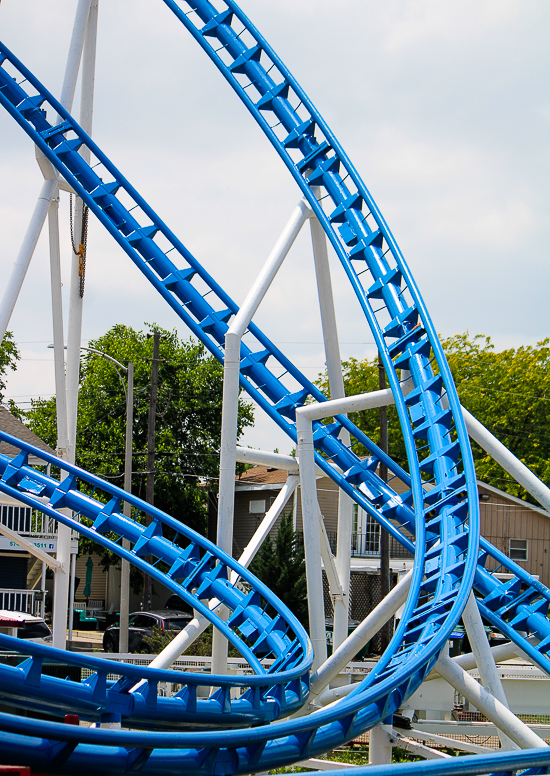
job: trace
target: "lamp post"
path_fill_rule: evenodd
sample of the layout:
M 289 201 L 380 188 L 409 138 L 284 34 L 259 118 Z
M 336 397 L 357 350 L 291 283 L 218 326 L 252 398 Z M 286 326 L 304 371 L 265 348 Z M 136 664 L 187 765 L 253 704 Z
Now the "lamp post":
M 129 362 L 127 367 L 111 356 L 94 348 L 81 346 L 81 350 L 85 350 L 93 353 L 112 363 L 121 381 L 124 390 L 126 401 L 125 457 L 125 462 L 123 486 L 124 490 L 131 494 L 132 454 L 133 400 L 134 388 L 134 362 Z M 122 558 L 121 565 L 120 626 L 119 652 L 128 653 L 128 632 L 130 580 L 130 562 Z M 126 517 L 131 517 L 131 509 L 129 503 L 124 501 L 124 513 Z M 130 546 L 129 540 L 123 538 L 122 543 L 123 548 L 129 550 Z M 123 371 L 127 378 L 127 390 L 124 381 L 119 370 Z M 53 344 L 48 346 L 53 348 Z
M 111 362 L 119 374 L 120 380 L 124 383 L 120 376 L 119 367 L 127 375 L 126 408 L 125 455 L 125 465 L 123 485 L 125 491 L 131 494 L 132 452 L 133 402 L 134 382 L 134 362 L 128 362 L 128 368 L 124 366 L 114 358 L 96 349 L 82 346 L 81 349 L 86 350 L 102 357 Z M 121 563 L 121 583 L 119 633 L 119 652 L 128 653 L 128 632 L 130 581 L 130 562 L 122 558 Z M 124 502 L 124 515 L 130 517 L 131 509 L 128 502 Z M 130 541 L 123 538 L 122 545 L 125 549 L 130 550 Z

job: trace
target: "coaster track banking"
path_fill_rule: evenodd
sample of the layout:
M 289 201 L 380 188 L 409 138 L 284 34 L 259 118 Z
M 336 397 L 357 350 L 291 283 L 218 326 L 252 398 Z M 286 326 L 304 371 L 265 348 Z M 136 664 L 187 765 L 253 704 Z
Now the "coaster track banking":
M 55 758 L 62 768 L 93 770 L 92 757 L 115 769 L 129 769 L 137 758 L 144 772 L 182 768 L 192 771 L 225 773 L 261 770 L 327 750 L 388 717 L 427 675 L 460 615 L 475 577 L 485 614 L 545 667 L 550 631 L 547 618 L 548 591 L 483 540 L 480 564 L 476 564 L 479 525 L 476 485 L 469 444 L 451 377 L 434 330 L 407 267 L 371 197 L 331 133 L 290 74 L 235 4 L 228 1 L 220 13 L 208 3 L 195 2 L 186 15 L 181 5 L 165 0 L 211 57 L 251 110 L 294 176 L 341 259 L 380 350 L 401 421 L 409 462 L 409 475 L 341 415 L 331 426 L 315 425 L 317 464 L 408 548 L 412 545 L 389 518 L 416 535 L 415 572 L 406 610 L 389 649 L 357 694 L 329 710 L 262 728 L 207 733 L 141 734 L 139 739 L 128 731 L 67 731 L 63 724 L 50 728 L 34 721 L 1 717 L 0 728 L 33 738 L 28 747 L 41 752 L 40 768 Z M 176 312 L 221 362 L 226 324 L 238 308 L 70 116 L 4 46 L 0 52 L 5 59 L 0 71 L 0 101 L 72 186 Z M 143 565 L 140 554 L 175 555 L 174 546 L 160 535 L 142 536 L 136 524 L 120 515 L 120 501 L 126 494 L 64 464 L 65 480 L 46 483 L 27 466 L 23 453 L 13 464 L 3 460 L 1 489 L 44 510 L 44 504 L 25 485 L 38 479 L 53 498 L 52 511 L 76 498 L 78 480 L 111 496 L 109 509 L 101 502 L 81 504 L 80 512 L 95 521 L 91 529 L 104 545 L 123 555 L 121 545 L 109 546 L 105 531 L 128 537 L 134 544 L 131 561 Z M 248 328 L 258 345 L 241 349 L 241 385 L 294 440 L 295 409 L 309 397 L 322 402 L 325 398 L 253 324 Z M 243 724 L 240 715 L 275 717 L 307 699 L 305 673 L 307 643 L 300 631 L 293 630 L 299 644 L 289 666 L 284 663 L 284 640 L 269 678 L 270 687 L 284 687 L 284 701 L 271 701 L 278 692 L 250 693 L 240 708 L 229 700 L 228 682 L 221 680 L 217 698 L 204 704 L 205 723 L 223 712 L 229 724 Z M 227 569 L 237 565 L 212 546 L 204 597 L 218 597 L 220 584 L 227 595 Z M 407 496 L 399 496 L 375 474 L 379 461 L 411 486 Z M 482 568 L 489 553 L 516 576 L 505 586 Z M 344 427 L 369 450 L 370 458 L 363 462 L 337 438 Z M 233 630 L 231 636 L 256 670 L 261 670 L 253 648 Z M 396 370 L 409 369 L 415 389 L 404 397 Z M 161 721 L 177 720 L 176 702 L 151 715 Z M 542 641 L 534 648 L 514 629 L 536 634 Z M 47 105 L 63 120 L 53 127 L 41 107 Z M 264 640 L 270 627 L 260 616 L 255 635 Z M 25 669 L 36 678 L 39 653 Z M 89 165 L 78 152 L 84 144 L 93 155 Z M 1 749 L 7 757 L 14 736 L 6 735 Z M 197 547 L 201 540 L 187 532 L 188 547 Z M 27 81 L 25 88 L 12 79 L 6 69 Z M 277 680 L 277 668 L 296 672 Z M 53 693 L 35 693 L 38 705 Z M 441 409 L 442 395 L 447 394 L 450 410 Z M 245 606 L 244 624 L 243 636 L 248 634 L 248 611 Z M 119 686 L 127 695 L 131 682 L 128 678 Z M 171 518 L 156 516 L 156 528 Z M 421 475 L 428 478 L 429 490 L 423 491 Z M 320 204 L 312 189 L 321 190 Z M 156 691 L 146 694 L 152 704 Z M 172 571 L 172 586 L 179 577 Z

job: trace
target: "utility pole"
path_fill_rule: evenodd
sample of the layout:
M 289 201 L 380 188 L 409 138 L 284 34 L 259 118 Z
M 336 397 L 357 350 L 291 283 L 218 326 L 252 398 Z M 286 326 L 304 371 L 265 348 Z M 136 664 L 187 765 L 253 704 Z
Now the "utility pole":
M 380 569 L 381 591 L 381 600 L 384 600 L 390 591 L 390 537 L 388 532 L 380 525 Z M 379 408 L 380 434 L 379 446 L 383 452 L 388 453 L 388 438 L 387 407 L 385 406 Z M 381 653 L 385 651 L 391 639 L 391 619 L 382 628 L 380 632 L 381 644 Z M 382 390 L 386 388 L 386 375 L 382 360 L 379 353 L 378 367 L 379 387 Z M 387 481 L 387 467 L 385 463 L 380 462 L 379 467 L 379 476 L 385 481 Z
M 159 357 L 160 341 L 161 337 L 159 332 L 155 331 L 152 335 L 148 335 L 148 338 L 153 337 L 153 351 L 151 371 L 151 384 L 148 423 L 147 450 L 146 487 L 146 502 L 152 505 L 154 504 L 154 493 L 155 475 L 154 471 L 155 463 L 155 431 L 158 385 Z M 152 603 L 152 582 L 150 574 L 144 573 L 144 579 L 143 600 L 142 607 L 144 611 L 150 610 Z M 145 525 L 149 525 L 151 521 L 151 517 L 146 515 Z

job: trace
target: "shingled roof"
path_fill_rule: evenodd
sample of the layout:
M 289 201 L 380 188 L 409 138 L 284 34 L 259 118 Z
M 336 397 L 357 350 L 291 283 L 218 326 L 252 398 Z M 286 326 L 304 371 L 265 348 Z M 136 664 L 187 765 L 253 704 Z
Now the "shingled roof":
M 43 451 L 55 455 L 55 451 L 14 416 L 4 407 L 0 405 L 0 430 L 5 432 L 23 441 L 33 445 Z M 14 458 L 20 450 L 4 441 L 0 441 L 0 454 Z
M 236 482 L 249 485 L 270 484 L 278 484 L 286 482 L 288 474 L 286 470 L 260 465 L 245 470 L 240 476 L 236 476 Z

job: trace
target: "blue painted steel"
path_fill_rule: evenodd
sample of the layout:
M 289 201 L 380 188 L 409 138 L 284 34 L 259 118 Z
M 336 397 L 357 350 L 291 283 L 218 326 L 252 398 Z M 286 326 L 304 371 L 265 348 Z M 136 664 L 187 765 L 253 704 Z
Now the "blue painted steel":
M 187 4 L 165 0 L 243 99 L 297 181 L 324 228 L 344 266 L 381 353 L 403 429 L 409 465 L 409 475 L 341 415 L 332 426 L 315 425 L 316 460 L 324 471 L 407 547 L 412 542 L 390 519 L 416 538 L 414 578 L 405 611 L 388 652 L 358 691 L 335 706 L 312 716 L 252 729 L 234 730 L 222 737 L 219 731 L 169 734 L 92 730 L 1 716 L 0 729 L 33 737 L 29 746 L 43 767 L 92 772 L 99 760 L 106 773 L 138 767 L 145 772 L 233 773 L 260 770 L 292 762 L 336 746 L 391 715 L 431 670 L 465 603 L 476 573 L 494 601 L 504 588 L 495 578 L 476 569 L 479 525 L 475 479 L 469 444 L 450 373 L 433 327 L 409 271 L 372 198 L 332 134 L 299 86 L 234 2 L 220 2 L 223 12 L 203 0 Z M 220 361 L 227 323 L 238 308 L 37 79 L 1 46 L 0 101 L 68 181 L 169 304 Z M 241 350 L 241 386 L 295 440 L 295 409 L 310 397 L 320 402 L 326 399 L 253 324 L 249 330 L 257 344 Z M 94 512 L 94 530 L 124 529 L 134 543 L 132 560 L 144 566 L 135 546 L 145 554 L 174 552 L 163 539 L 139 533 L 131 520 L 123 524 L 118 507 Z M 28 503 L 36 503 L 32 482 L 45 483 L 21 461 L 5 468 L 0 487 Z M 51 509 L 74 502 L 86 515 L 86 497 L 76 494 L 69 474 L 65 496 L 59 483 L 53 487 Z M 391 473 L 409 483 L 410 492 L 402 497 L 375 475 L 379 460 L 386 462 Z M 344 427 L 371 452 L 371 457 L 363 462 L 337 438 Z M 410 370 L 415 389 L 403 396 L 398 369 Z M 40 106 L 46 104 L 63 118 L 60 124 L 52 127 Z M 220 583 L 214 574 L 204 582 L 217 598 Z M 89 166 L 77 151 L 85 144 L 94 159 Z M 544 631 L 536 611 L 526 619 Z M 265 620 L 259 618 L 258 639 L 268 630 Z M 25 85 L 10 78 L 7 67 L 26 80 Z M 288 374 L 286 382 L 275 376 L 282 366 Z M 442 394 L 447 394 L 450 410 L 441 409 Z M 11 745 L 4 736 L 1 750 L 6 753 Z M 77 478 L 90 483 L 90 476 L 80 471 Z M 132 201 L 124 207 L 119 191 Z M 185 265 L 182 269 L 172 262 L 173 256 Z M 112 494 L 100 480 L 95 486 Z M 221 565 L 232 566 L 217 553 Z M 276 684 L 277 669 L 268 680 Z

